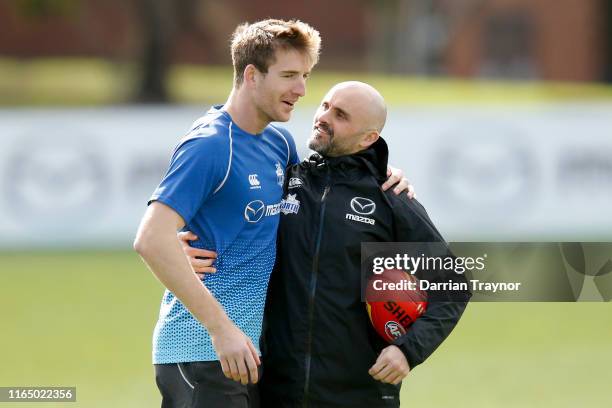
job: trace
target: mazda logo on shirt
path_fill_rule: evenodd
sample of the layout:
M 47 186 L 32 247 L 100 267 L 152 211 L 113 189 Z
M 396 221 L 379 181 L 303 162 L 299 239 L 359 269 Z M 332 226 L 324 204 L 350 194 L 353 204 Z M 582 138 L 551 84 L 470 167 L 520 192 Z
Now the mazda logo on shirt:
M 248 203 L 245 208 L 244 213 L 245 220 L 250 223 L 257 223 L 263 216 L 265 212 L 265 204 L 260 200 L 255 200 Z
M 362 215 L 370 215 L 375 211 L 376 207 L 375 203 L 371 200 L 367 198 L 359 197 L 354 197 L 350 203 L 351 209 L 356 213 Z

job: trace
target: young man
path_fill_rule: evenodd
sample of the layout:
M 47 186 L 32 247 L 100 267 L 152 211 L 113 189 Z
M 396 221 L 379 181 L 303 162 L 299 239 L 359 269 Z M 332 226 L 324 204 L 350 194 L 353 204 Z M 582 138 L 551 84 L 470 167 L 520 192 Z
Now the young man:
M 246 407 L 248 402 L 247 382 L 257 382 L 259 358 L 257 347 L 268 280 L 274 261 L 278 214 L 277 207 L 281 197 L 285 166 L 298 162 L 293 138 L 286 131 L 269 123 L 289 120 L 295 104 L 305 93 L 306 80 L 318 58 L 320 39 L 318 32 L 300 21 L 265 20 L 254 24 L 238 26 L 232 38 L 232 56 L 234 68 L 234 87 L 225 105 L 214 107 L 194 124 L 192 129 L 175 150 L 168 172 L 154 193 L 139 228 L 134 246 L 152 271 L 167 288 L 161 307 L 159 320 L 154 333 L 153 352 L 157 383 L 163 398 L 162 407 Z M 217 273 L 204 284 L 194 275 L 183 253 L 175 232 L 186 225 L 201 238 L 193 246 L 214 249 L 218 254 Z
M 245 24 L 238 27 L 232 38 L 232 55 L 234 70 L 234 87 L 225 105 L 214 107 L 194 124 L 192 129 L 175 149 L 168 172 L 154 193 L 137 233 L 134 248 L 166 288 L 153 341 L 153 356 L 157 383 L 162 395 L 162 407 L 245 407 L 249 405 L 248 382 L 257 383 L 259 359 L 258 346 L 268 280 L 275 260 L 275 246 L 285 168 L 298 162 L 294 141 L 289 133 L 269 122 L 289 120 L 295 104 L 305 93 L 306 80 L 318 58 L 320 39 L 318 32 L 300 21 L 265 20 L 251 25 Z M 217 254 L 216 273 L 203 284 L 194 274 L 181 249 L 175 232 L 185 227 L 196 233 L 199 239 L 191 244 L 195 247 L 215 250 Z
M 381 186 L 386 176 L 388 149 L 380 134 L 386 121 L 386 107 L 380 94 L 369 85 L 357 82 L 346 82 L 334 86 L 324 98 L 315 116 L 309 147 L 317 152 L 308 160 L 287 169 L 284 201 L 278 235 L 277 260 L 269 287 L 265 318 L 263 361 L 264 373 L 259 385 L 262 407 L 398 407 L 400 381 L 417 365 L 421 363 L 441 344 L 457 323 L 469 298 L 469 293 L 454 294 L 454 302 L 436 300 L 432 293 L 426 313 L 414 323 L 409 331 L 392 345 L 387 344 L 374 332 L 361 299 L 360 243 L 378 241 L 445 242 L 417 201 L 383 192 Z M 463 276 L 453 273 L 440 279 L 466 280 Z

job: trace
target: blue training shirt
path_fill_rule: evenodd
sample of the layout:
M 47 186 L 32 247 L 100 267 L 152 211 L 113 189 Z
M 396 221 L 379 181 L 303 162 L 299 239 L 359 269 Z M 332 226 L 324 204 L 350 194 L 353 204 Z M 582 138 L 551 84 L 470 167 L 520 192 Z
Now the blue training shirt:
M 204 284 L 221 304 L 229 317 L 252 341 L 258 349 L 268 282 L 275 260 L 277 230 L 282 203 L 281 199 L 286 166 L 298 163 L 294 140 L 288 131 L 275 125 L 268 125 L 261 134 L 252 135 L 239 128 L 222 106 L 215 106 L 204 116 L 196 121 L 191 130 L 175 148 L 168 171 L 150 199 L 168 205 L 182 217 L 188 230 L 193 231 L 199 238 L 192 246 L 216 251 L 218 255 L 215 265 L 217 273 L 205 275 Z M 159 317 L 153 336 L 153 360 L 154 364 L 218 360 L 207 331 L 170 291 L 166 290 L 162 299 Z

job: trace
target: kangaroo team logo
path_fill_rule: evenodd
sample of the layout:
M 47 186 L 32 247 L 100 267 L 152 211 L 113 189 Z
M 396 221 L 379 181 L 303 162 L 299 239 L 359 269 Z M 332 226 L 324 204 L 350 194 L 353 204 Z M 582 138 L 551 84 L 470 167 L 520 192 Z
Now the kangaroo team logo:
M 277 162 L 275 165 L 276 167 L 276 171 L 277 181 L 278 185 L 282 187 L 284 183 L 284 171 L 280 164 L 280 163 Z
M 300 201 L 296 199 L 296 194 L 288 194 L 287 198 L 283 199 L 281 202 L 281 211 L 284 215 L 291 214 L 297 214 L 299 210 L 300 206 Z

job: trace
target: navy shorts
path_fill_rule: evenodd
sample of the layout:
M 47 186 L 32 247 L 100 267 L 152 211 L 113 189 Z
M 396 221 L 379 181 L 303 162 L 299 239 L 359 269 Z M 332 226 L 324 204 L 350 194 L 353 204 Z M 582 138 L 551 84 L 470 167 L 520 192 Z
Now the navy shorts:
M 162 396 L 161 408 L 259 408 L 259 396 L 257 385 L 245 385 L 225 377 L 219 361 L 197 362 L 166 364 L 155 364 L 155 370 L 156 382 Z M 261 366 L 259 373 L 261 377 Z

